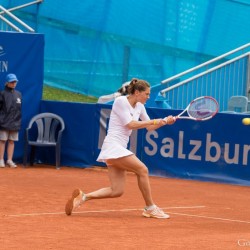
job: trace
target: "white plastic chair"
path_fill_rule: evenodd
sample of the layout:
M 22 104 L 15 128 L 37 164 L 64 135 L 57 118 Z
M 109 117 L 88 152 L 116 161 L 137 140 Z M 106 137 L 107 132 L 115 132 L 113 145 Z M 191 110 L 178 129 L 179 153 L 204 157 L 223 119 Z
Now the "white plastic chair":
M 234 96 L 230 97 L 230 98 L 228 102 L 228 111 L 232 111 L 240 113 L 245 112 L 247 111 L 248 105 L 248 98 L 245 96 Z
M 27 128 L 25 132 L 25 143 L 24 152 L 23 165 L 26 166 L 28 157 L 28 147 L 31 146 L 30 165 L 32 166 L 34 162 L 35 154 L 35 147 L 55 147 L 56 155 L 55 154 L 56 162 L 56 168 L 59 169 L 60 167 L 61 140 L 62 134 L 65 128 L 64 120 L 59 116 L 55 114 L 51 113 L 42 113 L 37 115 L 36 115 L 31 119 Z

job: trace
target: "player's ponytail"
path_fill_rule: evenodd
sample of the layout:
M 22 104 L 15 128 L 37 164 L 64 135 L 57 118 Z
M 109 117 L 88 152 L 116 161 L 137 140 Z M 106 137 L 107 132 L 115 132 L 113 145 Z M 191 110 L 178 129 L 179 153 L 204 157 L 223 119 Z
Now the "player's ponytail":
M 128 87 L 128 94 L 134 94 L 137 89 L 139 92 L 144 91 L 148 88 L 150 87 L 150 85 L 147 81 L 135 78 L 133 78 L 130 83 Z

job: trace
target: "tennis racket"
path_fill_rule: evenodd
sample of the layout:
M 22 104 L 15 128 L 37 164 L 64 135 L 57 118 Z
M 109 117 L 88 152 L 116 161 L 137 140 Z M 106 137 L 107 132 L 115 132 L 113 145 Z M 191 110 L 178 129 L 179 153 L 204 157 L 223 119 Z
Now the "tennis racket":
M 219 108 L 218 102 L 213 98 L 209 96 L 203 96 L 195 99 L 187 106 L 185 110 L 182 111 L 179 115 L 175 116 L 175 119 L 189 119 L 197 121 L 203 121 L 208 120 L 215 116 L 218 112 Z

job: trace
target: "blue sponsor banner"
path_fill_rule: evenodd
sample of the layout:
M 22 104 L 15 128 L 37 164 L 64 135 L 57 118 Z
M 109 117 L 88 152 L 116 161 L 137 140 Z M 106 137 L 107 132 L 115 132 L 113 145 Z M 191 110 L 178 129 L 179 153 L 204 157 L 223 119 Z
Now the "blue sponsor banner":
M 14 159 L 17 161 L 22 161 L 23 153 L 23 145 L 24 129 L 26 128 L 29 121 L 33 115 L 38 113 L 40 108 L 40 103 L 42 96 L 44 64 L 44 35 L 42 34 L 27 33 L 7 32 L 0 32 L 0 90 L 4 89 L 5 82 L 5 78 L 8 73 L 12 73 L 16 74 L 19 81 L 17 85 L 16 89 L 21 92 L 23 97 L 22 108 L 22 128 L 20 131 L 19 136 L 20 140 L 15 145 Z
M 219 113 L 212 119 L 207 121 L 199 122 L 188 120 L 177 120 L 174 125 L 167 125 L 155 131 L 148 131 L 144 129 L 133 131 L 130 142 L 129 147 L 149 168 L 150 175 L 208 181 L 229 183 L 250 186 L 250 126 L 243 126 L 242 119 L 248 115 L 240 115 Z M 110 114 L 112 106 L 103 104 L 92 104 L 42 101 L 41 112 L 52 112 L 60 115 L 64 119 L 66 126 L 65 132 L 62 139 L 62 165 L 81 167 L 90 167 L 94 165 L 103 166 L 105 165 L 96 161 L 107 132 Z M 181 111 L 153 108 L 147 108 L 148 113 L 151 118 L 158 118 L 170 115 L 176 115 Z M 54 154 L 48 154 L 40 158 L 41 162 L 46 162 L 48 157 L 54 162 Z
M 168 176 L 182 178 L 233 183 L 245 185 L 250 185 L 250 136 L 249 138 L 250 127 L 242 125 L 242 119 L 246 116 L 220 113 L 210 120 L 201 122 L 189 120 L 177 120 L 175 124 L 171 126 L 165 126 L 155 131 L 148 131 L 144 130 L 144 137 L 141 150 L 142 161 L 146 164 L 153 175 Z M 165 112 L 158 110 L 159 118 L 172 113 L 176 115 L 176 111 L 173 113 L 171 111 Z M 157 112 L 149 109 L 148 111 L 152 118 L 152 114 L 157 115 Z
M 246 115 L 238 115 L 219 113 L 211 120 L 200 122 L 189 120 L 177 120 L 175 124 L 170 126 L 166 126 L 154 131 L 148 131 L 145 129 L 139 130 L 132 135 L 129 147 L 148 167 L 151 175 L 180 178 L 231 183 L 243 185 L 250 185 L 250 139 L 249 135 L 250 126 L 244 126 L 241 121 Z M 97 105 L 97 116 L 100 120 L 96 119 L 96 128 L 99 132 L 96 141 L 97 146 L 95 152 L 94 157 L 98 157 L 108 124 L 108 115 L 112 106 Z M 164 117 L 170 115 L 176 115 L 181 111 L 153 108 L 146 108 L 150 117 L 155 118 Z

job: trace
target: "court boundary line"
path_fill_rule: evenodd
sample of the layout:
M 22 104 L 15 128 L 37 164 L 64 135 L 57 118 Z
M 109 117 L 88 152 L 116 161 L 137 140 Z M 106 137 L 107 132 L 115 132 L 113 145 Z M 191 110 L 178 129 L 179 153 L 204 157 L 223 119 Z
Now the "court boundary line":
M 172 212 L 170 211 L 165 211 L 169 214 L 177 215 L 182 216 L 199 218 L 216 220 L 221 221 L 235 222 L 239 223 L 250 224 L 250 221 L 246 221 L 242 220 L 225 218 L 209 216 L 183 213 Z M 131 209 L 127 208 L 129 209 L 124 209 L 98 210 L 79 211 L 75 211 L 74 214 L 81 214 L 96 213 L 100 213 L 119 212 L 124 212 L 137 211 L 141 211 L 144 209 L 132 208 Z M 65 215 L 65 212 L 46 212 L 44 213 L 34 213 L 20 214 L 16 214 L 2 215 L 5 217 L 20 217 L 37 216 L 56 215 Z M 171 209 L 195 209 L 204 208 L 207 206 L 183 206 L 179 207 L 163 207 L 162 209 L 166 210 Z
M 135 208 L 131 208 L 126 209 L 122 209 L 100 210 L 96 210 L 78 211 L 74 211 L 74 214 L 78 214 L 95 213 L 101 213 L 118 212 L 122 212 L 137 211 L 141 211 L 144 209 L 140 208 L 141 209 Z M 65 214 L 65 212 L 47 212 L 43 213 L 33 213 L 19 214 L 15 214 L 3 215 L 6 217 L 17 217 L 34 216 L 52 215 L 58 215 Z M 206 206 L 181 206 L 179 207 L 166 207 L 161 209 L 192 209 L 203 208 Z
M 250 224 L 250 221 L 239 220 L 233 219 L 224 218 L 218 217 L 207 216 L 199 215 L 188 214 L 180 213 L 170 212 L 166 212 L 170 214 L 181 215 L 191 217 L 195 217 L 208 219 L 219 220 L 232 222 L 236 222 Z

